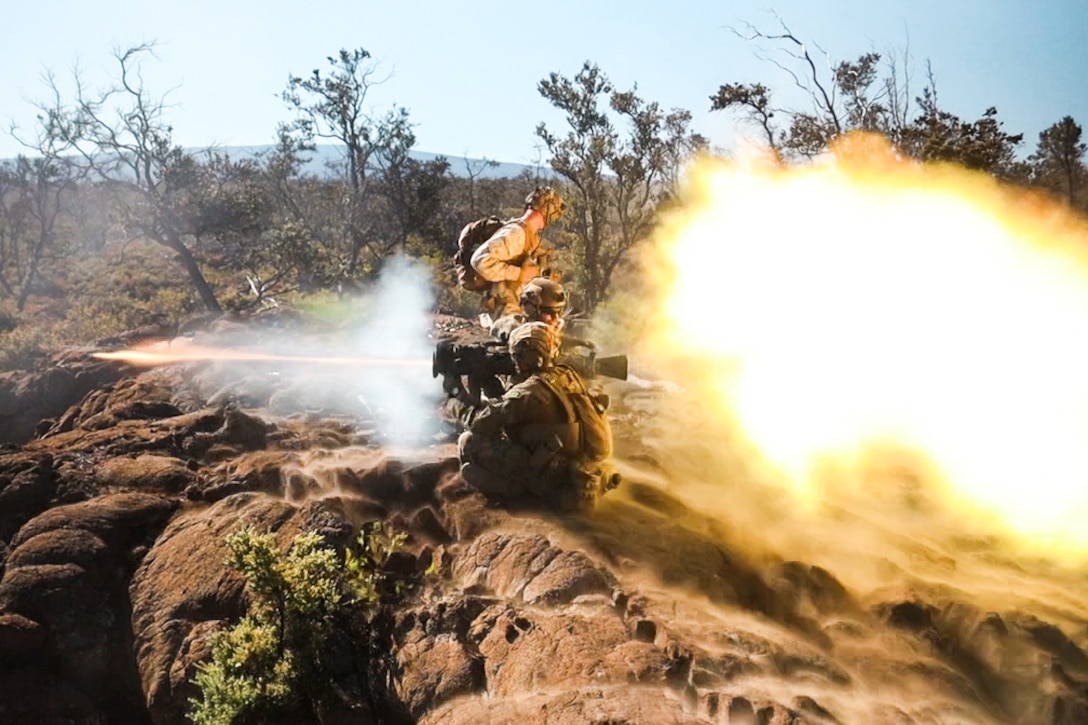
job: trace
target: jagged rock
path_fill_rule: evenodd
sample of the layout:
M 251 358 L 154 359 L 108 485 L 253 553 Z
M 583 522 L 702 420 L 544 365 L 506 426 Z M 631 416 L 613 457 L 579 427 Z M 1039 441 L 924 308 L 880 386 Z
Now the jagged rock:
M 815 617 L 829 614 L 856 607 L 845 588 L 833 575 L 823 568 L 796 561 L 788 561 L 776 566 L 767 577 L 773 582 L 781 581 L 788 584 L 790 603 L 789 610 Z
M 154 452 L 186 460 L 187 467 L 193 460 L 214 463 L 236 457 L 240 451 L 262 448 L 270 425 L 258 416 L 238 411 L 215 409 L 202 409 L 159 419 L 131 419 L 119 420 L 109 427 L 88 429 L 78 425 L 67 431 L 51 431 L 47 436 L 29 443 L 23 449 L 27 451 L 45 451 L 92 455 L 100 459 Z M 113 419 L 115 410 L 108 407 L 104 414 Z
M 67 405 L 36 424 L 42 436 L 0 449 L 0 722 L 185 723 L 197 666 L 210 656 L 210 635 L 236 622 L 248 603 L 240 575 L 226 568 L 226 534 L 247 523 L 275 532 L 284 547 L 301 531 L 316 531 L 337 548 L 354 540 L 363 525 L 379 522 L 407 535 L 406 548 L 390 557 L 386 567 L 414 584 L 402 596 L 341 627 L 325 655 L 339 697 L 285 714 L 283 722 L 362 723 L 742 723 L 954 722 L 975 725 L 1084 722 L 1088 716 L 1088 624 L 1075 594 L 1045 599 L 1064 584 L 1056 573 L 1035 601 L 972 603 L 969 590 L 957 588 L 956 558 L 940 546 L 909 542 L 908 554 L 920 553 L 940 567 L 939 585 L 911 576 L 903 562 L 885 562 L 886 587 L 859 592 L 854 580 L 826 560 L 817 565 L 795 550 L 788 558 L 767 545 L 740 512 L 727 524 L 663 483 L 669 459 L 654 449 L 652 436 L 617 445 L 648 476 L 630 476 L 590 514 L 565 514 L 494 503 L 474 491 L 460 475 L 451 436 L 394 453 L 377 445 L 372 423 L 332 411 L 337 401 L 319 401 L 303 416 L 277 406 L 289 392 L 276 375 L 202 364 L 140 371 L 75 355 L 43 373 L 0 375 L 0 430 L 19 414 L 26 399 Z M 613 396 L 618 435 L 635 436 L 652 421 L 658 403 L 646 387 Z M 437 326 L 436 336 L 480 336 L 479 326 L 449 318 Z
M 104 388 L 94 391 L 78 404 L 65 413 L 49 432 L 50 434 L 64 432 L 78 427 L 87 430 L 98 430 L 111 427 L 124 420 L 155 420 L 179 415 L 181 411 L 170 402 L 171 391 L 157 373 L 151 372 L 132 378 L 126 378 Z
M 24 543 L 39 535 L 55 530 L 85 530 L 104 540 L 115 552 L 141 544 L 147 544 L 146 538 L 156 536 L 162 525 L 177 508 L 177 502 L 165 497 L 135 493 L 119 493 L 104 495 L 90 501 L 54 508 L 38 516 L 22 527 L 11 542 L 12 557 Z
M 21 666 L 8 669 L 0 669 L 0 723 L 78 723 L 92 725 L 107 725 L 117 722 L 126 722 L 135 725 L 148 722 L 146 715 L 136 712 L 117 714 L 128 719 L 114 719 L 111 712 L 94 704 L 89 696 L 43 666 Z
M 432 507 L 428 505 L 417 510 L 410 518 L 408 524 L 409 528 L 420 535 L 426 540 L 440 544 L 450 543 L 452 539 L 450 533 Z
M 922 602 L 914 601 L 903 601 L 880 606 L 887 621 L 891 626 L 918 632 L 931 630 L 934 625 L 935 608 Z
M 181 460 L 175 457 L 150 454 L 144 454 L 133 457 L 119 457 L 109 459 L 95 469 L 95 477 L 100 486 L 176 494 L 198 481 L 199 476 Z
M 607 682 L 615 683 L 664 681 L 671 667 L 671 659 L 666 651 L 651 644 L 633 640 L 623 621 L 614 616 L 581 616 L 577 614 L 556 613 L 539 616 L 498 604 L 483 613 L 472 626 L 480 652 L 485 658 L 489 692 L 507 696 L 544 689 L 574 688 Z
M 710 721 L 689 710 L 687 703 L 674 693 L 660 687 L 627 686 L 622 688 L 594 687 L 531 692 L 502 697 L 476 697 L 461 699 L 440 707 L 420 719 L 419 725 L 475 725 L 479 723 L 547 723 L 551 725 L 575 725 L 617 723 L 652 723 L 656 725 L 709 725 Z
M 23 649 L 19 658 L 56 663 L 56 674 L 114 720 L 137 722 L 146 720 L 130 652 L 128 580 L 140 556 L 175 510 L 177 504 L 157 496 L 124 493 L 104 496 L 85 502 L 53 508 L 27 522 L 11 541 L 11 550 L 0 585 L 0 612 L 39 624 L 46 634 L 42 639 L 24 640 L 22 645 L 38 644 L 37 649 Z
M 371 465 L 362 471 L 347 474 L 339 482 L 344 491 L 361 494 L 382 505 L 398 510 L 410 510 L 432 501 L 437 486 L 443 477 L 455 475 L 459 469 L 455 458 L 412 465 L 395 458 L 382 456 L 375 459 Z
M 84 353 L 61 356 L 53 360 L 53 364 L 42 372 L 12 371 L 0 374 L 0 443 L 22 444 L 33 438 L 41 421 L 57 417 L 87 394 L 103 385 L 120 379 L 132 373 L 131 369 L 117 362 L 96 360 Z
M 289 487 L 305 485 L 301 482 L 292 482 L 290 469 L 298 465 L 299 457 L 296 453 L 274 450 L 260 450 L 241 453 L 209 470 L 206 475 L 193 481 L 185 492 L 187 498 L 216 501 L 229 495 L 243 491 L 259 491 L 278 496 L 283 496 Z M 292 498 L 302 500 L 301 496 Z
M 227 568 L 227 535 L 243 526 L 275 533 L 281 546 L 286 549 L 294 537 L 306 530 L 320 533 L 330 545 L 343 546 L 351 536 L 353 528 L 343 520 L 341 509 L 322 500 L 298 506 L 257 493 L 242 493 L 225 498 L 209 508 L 184 512 L 172 521 L 146 555 L 130 586 L 135 659 L 149 714 L 155 723 L 185 723 L 190 699 L 200 695 L 192 683 L 198 663 L 205 660 L 210 652 L 208 638 L 213 632 L 238 620 L 245 611 L 244 581 L 238 573 Z
M 554 604 L 567 603 L 580 595 L 593 594 L 610 595 L 614 586 L 614 581 L 608 572 L 598 567 L 582 553 L 565 551 L 551 544 L 545 537 L 491 533 L 478 537 L 454 563 L 454 573 L 467 587 L 482 586 L 504 598 L 522 600 L 528 603 Z
M 271 426 L 259 417 L 246 413 L 230 406 L 225 412 L 222 427 L 215 432 L 217 442 L 239 445 L 243 450 L 254 450 L 262 448 L 266 445 L 266 438 Z
M 53 456 L 47 453 L 30 454 L 18 453 L 0 456 L 0 540 L 7 542 L 24 523 L 45 509 L 56 494 L 56 479 Z
M 397 612 L 388 626 L 391 631 L 389 644 L 391 654 L 395 659 L 397 676 L 389 696 L 392 701 L 385 706 L 415 719 L 434 707 L 456 697 L 481 691 L 485 685 L 484 664 L 468 634 L 472 622 L 487 605 L 483 600 L 471 597 L 440 602 L 430 607 L 417 607 Z
M 7 664 L 18 663 L 35 659 L 44 649 L 46 642 L 46 631 L 40 624 L 19 614 L 11 613 L 0 614 L 0 662 Z
M 833 713 L 823 706 L 812 697 L 805 695 L 801 695 L 794 698 L 792 702 L 793 706 L 798 712 L 809 716 L 815 719 L 819 722 L 834 723 L 839 723 L 839 720 L 835 717 Z
M 149 713 L 155 723 L 183 723 L 189 699 L 200 694 L 191 683 L 198 655 L 207 652 L 206 637 L 220 621 L 237 619 L 243 611 L 244 580 L 226 566 L 227 552 L 225 536 L 247 523 L 262 531 L 280 531 L 285 538 L 291 533 L 283 528 L 298 510 L 287 503 L 257 494 L 244 493 L 229 497 L 203 511 L 184 512 L 167 526 L 145 557 L 131 584 L 132 622 L 136 666 Z

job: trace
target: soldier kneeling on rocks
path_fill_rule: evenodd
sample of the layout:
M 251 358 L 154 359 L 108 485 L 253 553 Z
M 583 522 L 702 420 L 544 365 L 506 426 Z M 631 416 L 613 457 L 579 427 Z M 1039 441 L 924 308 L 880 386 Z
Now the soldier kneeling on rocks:
M 554 364 L 559 345 L 555 329 L 542 322 L 529 322 L 515 329 L 509 336 L 509 348 L 520 380 L 499 399 L 477 407 L 460 398 L 451 398 L 446 409 L 467 428 L 458 441 L 462 475 L 468 484 L 485 494 L 508 498 L 534 498 L 567 510 L 591 510 L 601 494 L 619 484 L 619 478 L 605 462 L 612 454 L 612 437 L 603 400 L 590 394 L 581 376 L 570 367 Z

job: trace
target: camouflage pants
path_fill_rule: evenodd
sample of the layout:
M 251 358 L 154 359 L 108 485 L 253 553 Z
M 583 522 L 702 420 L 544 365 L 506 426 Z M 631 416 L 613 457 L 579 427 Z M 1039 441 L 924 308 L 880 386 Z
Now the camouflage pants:
M 484 301 L 484 308 L 491 316 L 493 320 L 508 315 L 518 314 L 522 312 L 519 298 L 520 286 L 519 281 L 504 281 L 492 283 Z
M 473 464 L 479 471 L 472 484 L 485 493 L 513 497 L 526 495 L 526 479 L 534 474 L 530 453 L 526 448 L 504 437 L 475 435 L 467 430 L 458 439 L 459 456 L 462 464 Z
M 511 498 L 535 498 L 565 510 L 591 510 L 602 491 L 603 469 L 597 465 L 578 465 L 559 456 L 552 456 L 543 461 L 535 460 L 533 453 L 523 446 L 508 439 L 496 436 L 479 436 L 467 431 L 457 440 L 463 473 L 468 483 L 485 494 Z

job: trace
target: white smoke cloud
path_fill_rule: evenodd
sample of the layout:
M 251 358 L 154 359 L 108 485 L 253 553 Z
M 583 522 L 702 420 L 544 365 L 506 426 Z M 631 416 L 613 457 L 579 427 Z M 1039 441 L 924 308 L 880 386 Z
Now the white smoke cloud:
M 352 332 L 354 355 L 399 360 L 429 360 L 433 350 L 433 342 L 429 336 L 432 325 L 430 312 L 434 306 L 434 294 L 426 267 L 398 256 L 385 268 L 373 293 L 367 313 Z M 418 440 L 432 424 L 433 407 L 439 388 L 432 378 L 429 366 L 412 366 L 363 368 L 357 378 L 357 400 L 374 415 L 380 429 L 390 442 L 403 443 Z
M 366 436 L 381 444 L 412 444 L 434 433 L 438 424 L 434 409 L 442 390 L 432 377 L 430 364 L 434 341 L 430 337 L 434 296 L 429 267 L 413 260 L 397 257 L 388 262 L 374 285 L 358 296 L 340 301 L 322 313 L 333 318 L 323 325 L 316 320 L 305 320 L 300 329 L 230 328 L 200 338 L 199 345 L 220 353 L 244 351 L 248 355 L 276 358 L 259 361 L 220 360 L 201 382 L 219 389 L 219 399 L 228 397 L 244 401 L 249 408 L 267 406 L 275 415 L 334 414 L 352 417 Z M 212 398 L 217 394 L 204 390 Z

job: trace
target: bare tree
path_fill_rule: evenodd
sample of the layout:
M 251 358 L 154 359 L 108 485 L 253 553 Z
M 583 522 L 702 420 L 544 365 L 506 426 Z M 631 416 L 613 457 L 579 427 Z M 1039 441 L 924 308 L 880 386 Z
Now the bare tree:
M 16 272 L 19 276 L 19 291 L 16 304 L 17 310 L 21 312 L 25 307 L 30 294 L 41 273 L 43 259 L 48 250 L 56 245 L 56 222 L 62 211 L 62 201 L 82 175 L 82 170 L 66 162 L 65 155 L 73 151 L 72 143 L 64 138 L 58 129 L 59 117 L 49 114 L 39 114 L 31 137 L 26 137 L 16 128 L 11 128 L 11 136 L 32 153 L 33 157 L 21 155 L 17 158 L 9 176 L 14 186 L 13 207 L 21 206 L 25 215 L 18 225 L 11 227 L 13 242 L 17 244 L 21 236 L 25 252 L 25 266 L 19 262 L 24 258 L 17 254 L 14 259 Z M 10 286 L 5 279 L 3 285 L 10 290 Z
M 15 163 L 0 163 L 0 290 L 4 297 L 16 297 L 17 280 L 23 276 L 22 249 L 25 230 L 28 224 L 28 212 L 25 195 L 21 193 L 22 181 L 17 174 Z
M 367 107 L 367 97 L 372 87 L 385 81 L 376 77 L 377 67 L 367 50 L 360 48 L 352 50 L 341 49 L 338 54 L 327 58 L 330 69 L 325 73 L 315 68 L 308 77 L 289 76 L 287 90 L 281 95 L 289 106 L 301 112 L 293 127 L 307 143 L 316 138 L 331 139 L 343 144 L 346 157 L 344 175 L 349 191 L 345 199 L 344 222 L 349 249 L 346 273 L 349 278 L 354 276 L 359 266 L 361 251 L 368 246 L 366 198 L 375 168 L 374 157 L 397 141 L 398 123 L 407 122 L 407 112 L 403 109 L 396 109 L 384 118 L 374 118 Z
M 853 62 L 833 62 L 829 54 L 818 45 L 801 40 L 779 17 L 780 30 L 774 33 L 766 33 L 750 25 L 743 31 L 733 29 L 735 34 L 748 41 L 780 44 L 779 50 L 785 61 L 759 50 L 758 55 L 781 69 L 806 96 L 812 108 L 808 112 L 772 107 L 770 90 L 762 84 L 731 83 L 722 85 L 711 99 L 711 110 L 741 109 L 752 123 L 761 129 L 773 153 L 780 159 L 787 155 L 813 156 L 823 152 L 831 140 L 852 129 L 883 130 L 888 126 L 888 104 L 889 86 L 876 83 L 880 54 L 866 53 Z M 786 129 L 778 128 L 773 119 L 777 116 L 789 121 Z
M 587 62 L 572 80 L 554 72 L 538 84 L 539 93 L 565 114 L 569 129 L 565 135 L 556 134 L 540 123 L 536 132 L 551 155 L 550 167 L 568 183 L 573 193 L 571 211 L 564 225 L 574 232 L 573 248 L 582 293 L 587 309 L 592 311 L 606 295 L 614 273 L 634 245 L 647 235 L 655 218 L 657 205 L 669 196 L 680 164 L 688 155 L 706 145 L 705 139 L 690 131 L 691 112 L 680 109 L 665 111 L 656 103 L 644 101 L 633 91 L 617 91 L 597 65 Z M 612 116 L 622 124 L 623 130 L 616 130 Z
M 55 142 L 75 151 L 83 173 L 113 186 L 121 192 L 117 196 L 125 226 L 130 235 L 148 239 L 171 249 L 208 311 L 218 312 L 222 309 L 211 286 L 206 279 L 195 251 L 186 241 L 192 239 L 185 199 L 188 184 L 193 183 L 195 160 L 172 141 L 172 129 L 165 119 L 165 97 L 155 97 L 144 87 L 140 63 L 145 56 L 153 55 L 153 43 L 114 52 L 121 73 L 116 83 L 97 91 L 87 88 L 77 72 L 75 98 L 70 105 L 64 104 L 53 77 L 47 79 L 54 98 L 50 104 L 37 104 Z
M 44 255 L 56 244 L 56 221 L 62 210 L 62 197 L 74 183 L 73 178 L 65 165 L 54 158 L 44 157 L 30 158 L 19 156 L 16 174 L 21 186 L 20 190 L 26 205 L 29 219 L 32 225 L 31 234 L 26 240 L 26 264 L 20 281 L 16 309 L 21 312 L 25 307 L 29 296 L 41 273 Z
M 902 55 L 902 71 L 895 60 L 887 61 L 883 77 L 880 71 L 882 54 L 866 52 L 853 61 L 836 61 L 816 43 L 805 43 L 778 17 L 779 32 L 766 33 L 751 26 L 734 33 L 747 41 L 776 43 L 780 54 L 768 57 L 761 49 L 756 55 L 778 67 L 806 97 L 810 111 L 773 107 L 769 88 L 761 84 L 727 83 L 711 99 L 711 110 L 739 109 L 748 121 L 759 127 L 777 158 L 809 158 L 824 153 L 831 142 L 850 131 L 867 131 L 883 134 L 903 153 L 924 160 L 954 161 L 1011 180 L 1023 176 L 1022 165 L 1013 158 L 1022 136 L 1005 132 L 994 108 L 989 108 L 977 121 L 964 121 L 937 105 L 936 83 L 931 69 L 921 96 L 910 98 L 909 52 Z
M 477 193 L 478 180 L 485 171 L 498 167 L 498 162 L 487 158 L 479 159 L 469 159 L 466 151 L 463 158 L 466 176 L 468 180 L 468 215 L 473 219 L 479 216 Z

